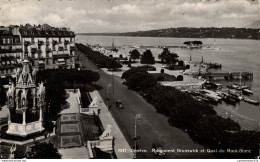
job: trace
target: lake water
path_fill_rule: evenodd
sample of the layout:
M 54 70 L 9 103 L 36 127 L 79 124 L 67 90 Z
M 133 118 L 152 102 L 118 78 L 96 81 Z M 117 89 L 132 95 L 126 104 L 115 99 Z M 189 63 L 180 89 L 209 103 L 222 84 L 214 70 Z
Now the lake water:
M 222 64 L 222 70 L 213 70 L 211 71 L 232 72 L 241 72 L 245 71 L 254 73 L 254 80 L 242 80 L 242 84 L 251 85 L 251 89 L 255 93 L 249 97 L 251 98 L 260 101 L 260 71 L 260 41 L 258 40 L 223 39 L 210 39 L 196 38 L 198 39 L 190 38 L 170 38 L 148 37 L 133 37 L 99 36 L 88 36 L 78 35 L 76 38 L 76 42 L 86 44 L 98 44 L 101 46 L 111 46 L 114 38 L 114 45 L 122 48 L 117 52 L 127 57 L 129 51 L 133 49 L 127 46 L 180 46 L 183 42 L 188 41 L 198 40 L 202 41 L 204 45 L 209 45 L 215 43 L 217 47 L 221 48 L 221 50 L 190 49 L 178 48 L 170 48 L 170 51 L 177 53 L 179 55 L 179 59 L 186 61 L 188 61 L 191 55 L 193 61 L 198 62 L 203 58 L 204 62 L 213 62 Z M 217 108 L 223 108 L 234 113 L 240 114 L 256 121 L 260 122 L 260 106 L 254 106 L 242 101 L 236 106 L 227 105 L 224 103 L 217 106 Z M 159 48 L 150 48 L 155 58 L 157 59 L 159 54 L 163 51 Z M 215 80 L 215 82 L 219 82 L 225 85 L 229 82 L 223 80 Z M 145 49 L 138 49 L 141 54 Z M 235 81 L 231 81 L 234 82 L 239 83 L 239 80 Z

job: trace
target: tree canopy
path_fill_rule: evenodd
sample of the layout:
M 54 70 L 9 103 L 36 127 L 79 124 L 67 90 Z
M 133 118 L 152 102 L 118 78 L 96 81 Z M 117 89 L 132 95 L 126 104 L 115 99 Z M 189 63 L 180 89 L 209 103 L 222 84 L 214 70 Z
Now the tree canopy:
M 26 158 L 29 159 L 61 159 L 61 156 L 58 151 L 56 147 L 55 149 L 54 146 L 52 143 L 36 143 L 36 145 L 32 147 L 30 152 L 27 152 Z
M 106 68 L 108 69 L 112 69 L 114 71 L 117 69 L 121 68 L 123 66 L 117 62 L 116 59 L 109 59 L 106 64 Z
M 127 80 L 126 85 L 131 89 L 138 89 L 145 90 L 150 88 L 156 85 L 157 84 L 157 80 L 151 75 L 146 72 L 140 71 L 136 73 L 135 74 L 130 76 Z
M 155 64 L 155 59 L 152 54 L 151 50 L 146 50 L 143 54 L 142 56 L 141 54 L 141 64 Z
M 178 63 L 178 59 L 176 58 L 180 57 L 175 53 L 171 53 L 167 54 L 167 56 L 165 58 L 165 63 L 169 65 L 169 67 L 173 67 L 176 63 L 177 61 Z
M 160 59 L 162 63 L 165 63 L 166 57 L 170 52 L 168 49 L 169 48 L 163 48 L 163 52 L 162 53 L 158 55 L 158 59 Z
M 140 58 L 140 54 L 138 50 L 136 49 L 133 50 L 129 52 L 130 56 L 130 59 L 133 59 L 135 62 L 135 60 Z

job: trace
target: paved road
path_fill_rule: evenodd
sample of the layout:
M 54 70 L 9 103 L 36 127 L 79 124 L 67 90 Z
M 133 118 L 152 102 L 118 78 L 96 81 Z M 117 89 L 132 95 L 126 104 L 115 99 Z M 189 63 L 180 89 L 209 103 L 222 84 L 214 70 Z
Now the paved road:
M 108 88 L 108 94 L 112 107 L 110 110 L 118 125 L 131 146 L 134 148 L 134 144 L 131 139 L 134 135 L 134 120 L 136 114 L 142 114 L 142 120 L 137 123 L 137 135 L 142 138 L 138 141 L 138 145 L 141 151 L 148 151 L 144 153 L 137 152 L 137 158 L 155 158 L 154 154 L 151 151 L 151 147 L 153 142 L 159 142 L 163 145 L 164 149 L 175 149 L 176 152 L 178 148 L 179 149 L 196 149 L 200 150 L 204 148 L 203 147 L 193 142 L 190 138 L 188 134 L 177 128 L 173 127 L 168 124 L 168 118 L 156 112 L 155 108 L 148 103 L 140 96 L 135 92 L 131 90 L 128 90 L 126 86 L 122 85 L 122 80 L 118 77 L 113 77 L 105 73 L 101 70 L 96 67 L 91 61 L 86 61 L 87 59 L 82 53 L 78 52 L 80 56 L 81 64 L 91 70 L 98 71 L 100 75 L 100 80 L 96 83 L 104 87 L 99 92 L 104 100 L 107 94 L 107 86 Z M 167 158 L 212 158 L 212 155 L 207 153 L 186 153 L 174 152 L 172 153 L 167 153 Z M 117 99 L 121 99 L 125 107 L 124 109 L 117 109 L 114 102 Z M 114 83 L 114 94 L 113 91 L 113 86 L 109 87 L 106 85 Z

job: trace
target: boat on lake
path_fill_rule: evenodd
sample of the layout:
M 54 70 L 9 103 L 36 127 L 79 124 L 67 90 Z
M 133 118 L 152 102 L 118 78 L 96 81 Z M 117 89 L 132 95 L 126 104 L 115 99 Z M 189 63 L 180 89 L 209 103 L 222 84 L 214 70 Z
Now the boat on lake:
M 253 100 L 249 98 L 245 97 L 244 100 L 246 102 L 251 103 L 249 104 L 259 105 L 259 101 Z
M 248 95 L 253 94 L 253 91 L 252 91 L 248 89 L 244 89 L 243 88 L 242 93 Z

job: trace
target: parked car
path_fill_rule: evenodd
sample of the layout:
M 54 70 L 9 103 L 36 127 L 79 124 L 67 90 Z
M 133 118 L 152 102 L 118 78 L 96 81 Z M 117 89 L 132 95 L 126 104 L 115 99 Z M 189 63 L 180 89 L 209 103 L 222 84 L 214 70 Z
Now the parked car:
M 122 105 L 122 101 L 120 100 L 116 100 L 116 105 L 118 109 L 123 109 L 125 107 Z
M 163 148 L 161 144 L 156 142 L 152 144 L 152 150 L 156 157 L 159 158 L 164 158 L 166 155 L 164 151 L 163 153 Z

